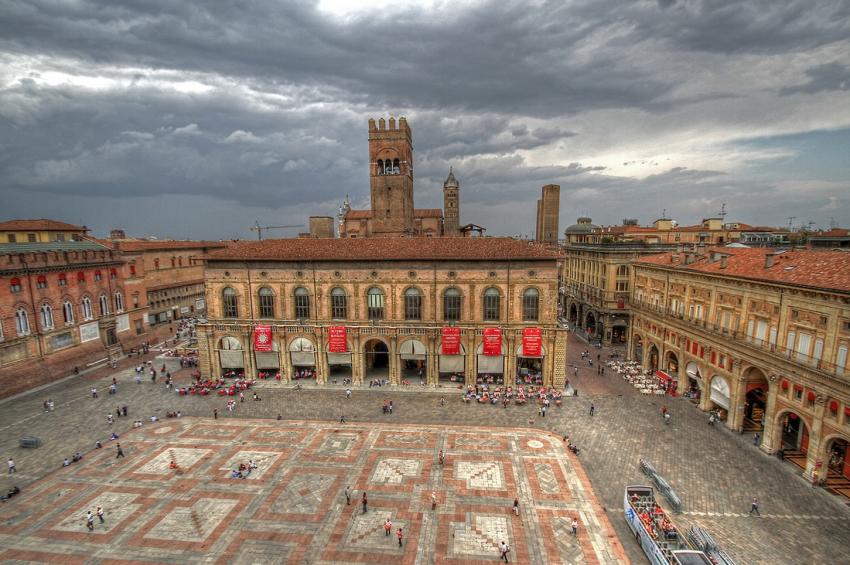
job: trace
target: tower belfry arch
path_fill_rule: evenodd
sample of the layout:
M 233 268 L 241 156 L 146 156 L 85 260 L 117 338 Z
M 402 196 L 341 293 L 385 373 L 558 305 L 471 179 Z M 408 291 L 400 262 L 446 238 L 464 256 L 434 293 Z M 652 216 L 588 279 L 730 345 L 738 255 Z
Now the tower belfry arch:
M 374 119 L 369 119 L 369 136 L 368 140 L 370 169 L 370 191 L 372 223 L 371 230 L 374 235 L 405 235 L 414 233 L 413 166 L 413 157 L 412 134 L 406 119 L 402 116 L 397 122 L 392 116 L 388 121 L 381 117 L 376 124 Z

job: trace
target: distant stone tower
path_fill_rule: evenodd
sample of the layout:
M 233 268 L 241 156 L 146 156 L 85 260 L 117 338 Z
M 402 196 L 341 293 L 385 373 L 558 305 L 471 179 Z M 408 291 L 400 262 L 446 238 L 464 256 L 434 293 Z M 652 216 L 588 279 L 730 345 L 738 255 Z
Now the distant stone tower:
M 444 217 L 443 230 L 443 235 L 448 236 L 459 236 L 460 213 L 459 184 L 453 174 L 451 167 L 443 188 L 444 192 L 444 208 L 443 213 Z
M 537 201 L 537 213 L 535 238 L 537 242 L 557 244 L 559 235 L 559 200 L 560 186 L 552 184 L 543 186 L 541 199 Z
M 391 117 L 388 123 L 382 118 L 378 120 L 377 127 L 374 119 L 369 119 L 369 136 L 368 140 L 370 169 L 371 221 L 371 230 L 373 235 L 384 236 L 411 235 L 414 230 L 413 165 L 412 133 L 404 117 L 399 118 L 397 126 L 395 118 Z

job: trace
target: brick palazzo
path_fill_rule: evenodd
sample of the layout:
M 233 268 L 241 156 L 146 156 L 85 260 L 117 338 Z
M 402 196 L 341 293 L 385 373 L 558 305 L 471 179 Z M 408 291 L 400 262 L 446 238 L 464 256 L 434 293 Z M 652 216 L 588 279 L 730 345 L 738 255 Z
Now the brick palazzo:
M 187 418 L 148 424 L 120 437 L 127 458 L 116 459 L 112 442 L 79 462 L 53 472 L 4 506 L 4 520 L 0 525 L 0 562 L 95 563 L 211 563 L 311 563 L 498 563 L 501 540 L 509 542 L 511 563 L 622 563 L 629 562 L 575 457 L 567 453 L 560 438 L 543 431 L 376 424 L 335 424 L 316 422 L 221 421 Z M 85 511 L 103 505 L 107 520 L 90 532 L 85 528 Z M 253 458 L 260 467 L 245 480 L 229 478 L 230 469 Z M 573 516 L 582 524 L 577 538 L 568 533 Z M 386 517 L 393 521 L 393 536 L 386 537 L 382 528 Z M 369 511 L 363 514 L 359 502 L 364 490 L 368 493 Z M 404 547 L 398 547 L 394 530 L 404 527 Z M 353 487 L 352 505 L 345 505 L 344 486 Z M 520 516 L 514 516 L 511 509 L 515 495 L 520 501 Z M 431 492 L 437 493 L 438 509 L 431 511 Z M 437 462 L 440 449 L 447 455 L 443 466 Z M 180 465 L 178 471 L 168 467 L 172 459 Z

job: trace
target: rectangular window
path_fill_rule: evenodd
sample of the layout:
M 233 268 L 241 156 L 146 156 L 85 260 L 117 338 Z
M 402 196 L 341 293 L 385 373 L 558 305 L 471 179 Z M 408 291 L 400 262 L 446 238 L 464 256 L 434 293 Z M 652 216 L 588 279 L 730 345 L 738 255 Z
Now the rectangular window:
M 447 321 L 459 321 L 461 312 L 461 297 L 458 295 L 446 295 L 444 298 L 444 319 Z
M 235 294 L 233 295 L 225 294 L 223 298 L 223 314 L 225 318 L 238 318 L 237 297 Z
M 56 241 L 59 242 L 64 242 L 65 240 L 65 234 L 61 233 L 57 233 L 59 234 L 56 234 Z
M 37 238 L 35 233 L 29 233 L 28 235 L 27 233 L 28 242 L 34 243 L 32 242 L 37 242 Z
M 422 296 L 417 294 L 418 295 L 405 295 L 405 319 L 410 320 L 421 320 L 421 312 Z
M 812 337 L 811 335 L 802 332 L 799 336 L 796 351 L 797 355 L 797 359 L 802 360 L 808 360 L 811 345 Z
M 298 293 L 295 297 L 295 310 L 296 318 L 301 319 L 307 319 L 310 317 L 309 314 L 310 309 L 309 300 L 309 294 L 298 295 Z
M 261 318 L 274 318 L 274 295 L 270 294 L 269 295 L 261 294 L 259 296 L 259 313 Z
M 539 295 L 535 293 L 526 292 L 523 298 L 523 321 L 537 321 L 539 318 Z
M 498 294 L 490 295 L 484 295 L 484 321 L 498 321 L 500 318 L 500 297 Z
M 619 292 L 624 292 L 628 291 L 628 281 L 618 281 L 616 285 L 616 290 Z
M 16 243 L 17 239 L 15 234 L 8 234 L 7 238 L 9 243 Z
M 759 320 L 757 326 L 755 335 L 756 341 L 760 344 L 764 342 L 767 336 L 767 321 Z
M 332 318 L 337 319 L 347 319 L 347 296 L 343 294 L 341 295 L 332 295 Z
M 369 293 L 368 295 L 367 304 L 368 316 L 370 320 L 380 320 L 384 318 L 384 295 L 380 293 Z

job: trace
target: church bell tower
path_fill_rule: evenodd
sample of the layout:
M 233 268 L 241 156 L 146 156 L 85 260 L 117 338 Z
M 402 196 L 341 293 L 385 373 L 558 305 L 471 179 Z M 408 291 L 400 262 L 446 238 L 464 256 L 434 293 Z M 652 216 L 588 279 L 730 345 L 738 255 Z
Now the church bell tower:
M 412 235 L 414 230 L 413 171 L 413 152 L 411 131 L 404 116 L 397 121 L 392 116 L 388 122 L 382 118 L 376 123 L 374 119 L 369 119 L 369 135 L 368 139 L 370 171 L 371 219 L 371 233 L 377 236 L 391 236 Z
M 444 205 L 443 214 L 444 218 L 443 227 L 443 235 L 448 236 L 456 236 L 460 235 L 459 225 L 460 221 L 460 213 L 459 184 L 454 176 L 451 168 L 443 187 L 444 195 Z

